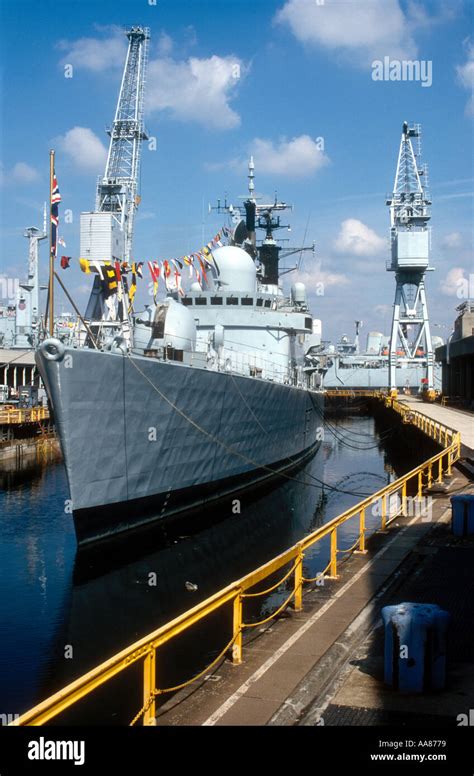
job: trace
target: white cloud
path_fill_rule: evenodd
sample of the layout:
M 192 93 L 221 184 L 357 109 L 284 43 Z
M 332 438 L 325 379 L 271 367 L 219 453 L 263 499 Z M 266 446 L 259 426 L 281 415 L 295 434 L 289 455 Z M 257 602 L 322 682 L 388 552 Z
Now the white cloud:
M 288 141 L 284 139 L 276 143 L 269 140 L 258 138 L 254 139 L 251 145 L 257 172 L 294 177 L 303 177 L 311 175 L 330 161 L 321 149 L 319 144 L 308 135 L 301 135 Z
M 14 166 L 9 176 L 10 180 L 12 180 L 18 183 L 31 183 L 39 179 L 39 174 L 37 170 L 31 166 L 24 162 L 17 162 Z
M 444 195 L 439 195 L 436 197 L 437 201 L 451 200 L 455 199 L 470 198 L 472 199 L 473 195 L 472 191 L 467 192 L 462 192 Z
M 374 311 L 374 312 L 377 316 L 384 317 L 388 316 L 392 311 L 392 306 L 388 304 L 379 304 L 373 307 Z
M 382 254 L 386 248 L 386 241 L 378 235 L 373 230 L 357 219 L 348 219 L 342 222 L 340 231 L 334 243 L 335 250 L 341 253 L 347 253 L 359 256 L 371 256 L 377 254 Z
M 207 171 L 214 172 L 229 169 L 240 173 L 247 169 L 249 157 L 254 157 L 256 175 L 260 173 L 275 175 L 281 175 L 294 178 L 309 176 L 330 162 L 320 146 L 319 139 L 314 140 L 308 135 L 301 135 L 290 140 L 282 139 L 276 142 L 267 139 L 255 138 L 249 143 L 247 156 L 241 158 L 235 157 L 223 162 L 210 162 L 203 165 Z
M 188 25 L 184 30 L 185 35 L 185 39 L 188 46 L 193 46 L 197 45 L 198 41 L 197 35 L 195 29 L 192 25 Z
M 459 298 L 462 296 L 461 291 L 464 287 L 469 285 L 469 280 L 465 277 L 463 268 L 457 267 L 453 267 L 447 274 L 445 278 L 441 281 L 440 288 L 442 293 L 448 296 L 456 296 Z
M 351 256 L 350 261 L 351 270 L 359 274 L 376 276 L 385 269 L 385 258 L 380 256 L 380 254 L 374 259 L 363 258 L 360 260 L 354 260 Z
M 230 105 L 240 79 L 246 74 L 248 68 L 238 57 L 213 55 L 206 58 L 191 57 L 187 59 L 178 60 L 171 57 L 171 53 L 175 47 L 173 39 L 163 30 L 156 45 L 157 58 L 151 58 L 148 65 L 145 107 L 149 112 L 168 111 L 174 119 L 192 122 L 219 129 L 231 129 L 240 125 L 240 116 Z M 97 28 L 108 33 L 108 37 L 84 37 L 75 41 L 61 40 L 56 47 L 66 52 L 61 61 L 62 66 L 68 64 L 96 73 L 115 68 L 123 68 L 127 47 L 127 40 L 122 29 L 115 25 Z M 187 46 L 195 43 L 195 33 L 193 27 L 188 27 L 185 32 L 189 40 Z
M 474 89 L 474 47 L 470 42 L 467 47 L 467 60 L 464 65 L 459 66 L 456 68 L 459 79 L 462 85 L 467 89 Z
M 64 153 L 68 155 L 77 167 L 85 171 L 101 172 L 104 168 L 107 157 L 107 150 L 100 140 L 91 129 L 77 126 L 70 130 L 63 136 L 59 137 L 57 141 L 59 147 Z
M 456 248 L 461 247 L 462 243 L 462 235 L 458 232 L 453 232 L 444 236 L 442 240 L 442 245 L 451 248 Z
M 170 54 L 173 48 L 173 39 L 165 32 L 163 30 L 158 41 L 157 51 L 160 56 L 166 56 Z
M 338 286 L 344 286 L 350 284 L 350 279 L 346 275 L 339 273 L 334 273 L 323 271 L 321 271 L 316 277 L 322 281 L 325 287 Z
M 240 116 L 229 105 L 240 79 L 245 73 L 246 68 L 240 58 L 231 56 L 222 57 L 214 55 L 203 59 L 192 57 L 185 61 L 176 61 L 170 58 L 163 58 L 150 61 L 148 70 L 146 104 L 148 111 L 169 111 L 174 119 L 189 121 L 218 129 L 231 129 L 240 125 Z
M 322 284 L 325 289 L 332 287 L 339 287 L 348 285 L 351 281 L 346 275 L 315 268 L 311 270 L 302 272 L 299 273 L 299 279 L 306 284 L 309 293 L 317 288 L 317 284 Z
M 82 37 L 75 41 L 61 40 L 56 47 L 67 52 L 61 60 L 62 65 L 71 64 L 75 67 L 92 71 L 97 73 L 112 68 L 123 68 L 128 42 L 123 30 L 115 26 L 103 28 L 107 31 L 113 33 L 107 38 Z
M 303 43 L 322 47 L 350 55 L 353 64 L 363 64 L 386 56 L 402 59 L 414 56 L 418 50 L 411 34 L 416 23 L 415 19 L 410 20 L 403 12 L 398 0 L 361 0 L 348 2 L 340 0 L 327 0 L 323 3 L 318 3 L 313 0 L 288 0 L 276 15 L 276 21 L 288 25 L 296 38 Z
M 152 220 L 156 218 L 156 213 L 155 213 L 151 211 L 143 211 L 141 212 L 139 211 L 136 216 L 136 220 L 139 221 Z
M 467 60 L 464 64 L 457 67 L 456 69 L 459 82 L 463 87 L 471 92 L 471 95 L 466 105 L 465 113 L 469 116 L 474 116 L 474 45 L 469 41 L 466 46 L 467 52 Z

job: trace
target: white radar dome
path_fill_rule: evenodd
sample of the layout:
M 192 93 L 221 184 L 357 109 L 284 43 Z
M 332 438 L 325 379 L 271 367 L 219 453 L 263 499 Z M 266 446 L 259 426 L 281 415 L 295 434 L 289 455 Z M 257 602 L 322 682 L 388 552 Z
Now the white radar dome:
M 213 251 L 213 256 L 216 267 L 218 271 L 216 281 L 222 288 L 225 293 L 235 292 L 252 294 L 256 292 L 256 267 L 254 262 L 249 254 L 241 248 L 234 246 L 224 246 Z
M 306 305 L 307 300 L 306 297 L 306 289 L 305 285 L 301 282 L 295 282 L 291 288 L 291 296 L 294 303 L 299 306 Z

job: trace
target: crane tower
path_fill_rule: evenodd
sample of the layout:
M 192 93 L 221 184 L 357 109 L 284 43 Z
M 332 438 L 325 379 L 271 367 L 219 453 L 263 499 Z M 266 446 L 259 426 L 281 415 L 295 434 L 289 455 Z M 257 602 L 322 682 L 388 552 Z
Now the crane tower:
M 430 239 L 429 221 L 431 217 L 430 209 L 431 201 L 428 194 L 427 167 L 419 167 L 421 129 L 419 125 L 410 126 L 404 121 L 402 132 L 393 192 L 385 201 L 390 208 L 391 262 L 387 269 L 395 273 L 396 284 L 389 352 L 389 387 L 392 394 L 397 394 L 397 375 L 396 370 L 398 359 L 402 358 L 405 363 L 424 363 L 427 371 L 424 380 L 425 396 L 430 399 L 434 399 L 434 360 L 425 288 L 425 273 L 433 268 L 429 267 Z M 417 150 L 415 153 L 412 143 L 413 138 L 417 139 Z
M 98 180 L 95 209 L 91 212 L 81 213 L 81 257 L 96 262 L 131 261 L 135 211 L 139 205 L 138 187 L 142 141 L 148 139 L 144 126 L 144 91 L 150 34 L 149 27 L 133 26 L 125 32 L 129 42 L 119 95 L 113 123 L 107 130 L 110 140 L 104 176 Z M 100 311 L 97 305 L 99 300 L 99 283 L 96 277 L 94 287 L 86 317 L 96 318 Z

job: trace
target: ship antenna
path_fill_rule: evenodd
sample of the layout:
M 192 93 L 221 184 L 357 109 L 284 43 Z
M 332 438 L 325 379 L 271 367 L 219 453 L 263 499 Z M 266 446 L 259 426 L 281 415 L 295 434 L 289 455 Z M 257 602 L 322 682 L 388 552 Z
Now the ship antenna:
M 255 185 L 254 184 L 254 172 L 255 168 L 253 156 L 250 156 L 248 167 L 248 189 L 250 198 L 253 200 L 255 199 L 254 194 Z

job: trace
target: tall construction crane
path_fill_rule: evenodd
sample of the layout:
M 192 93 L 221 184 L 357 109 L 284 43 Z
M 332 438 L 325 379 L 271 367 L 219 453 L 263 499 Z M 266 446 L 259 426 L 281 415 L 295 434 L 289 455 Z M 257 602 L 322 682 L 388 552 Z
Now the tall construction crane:
M 430 207 L 432 203 L 428 194 L 427 167 L 418 164 L 421 153 L 421 129 L 419 124 L 410 126 L 405 121 L 403 125 L 393 192 L 386 200 L 390 210 L 391 263 L 386 269 L 395 273 L 396 286 L 389 351 L 389 387 L 393 396 L 397 394 L 397 363 L 400 357 L 406 363 L 423 363 L 426 367 L 424 382 L 425 397 L 431 400 L 435 398 L 434 383 L 434 359 L 425 289 L 425 273 L 433 268 L 429 267 L 430 239 L 429 221 L 431 217 Z M 412 138 L 417 138 L 417 153 L 413 149 Z
M 124 261 L 129 263 L 132 256 L 132 247 L 135 213 L 139 203 L 138 188 L 142 141 L 149 139 L 144 127 L 144 93 L 150 34 L 150 28 L 135 26 L 125 31 L 129 43 L 113 125 L 107 129 L 110 140 L 104 177 L 98 180 L 95 211 L 81 213 L 81 257 L 97 262 Z M 93 319 L 98 317 L 99 285 L 96 281 L 86 316 Z

